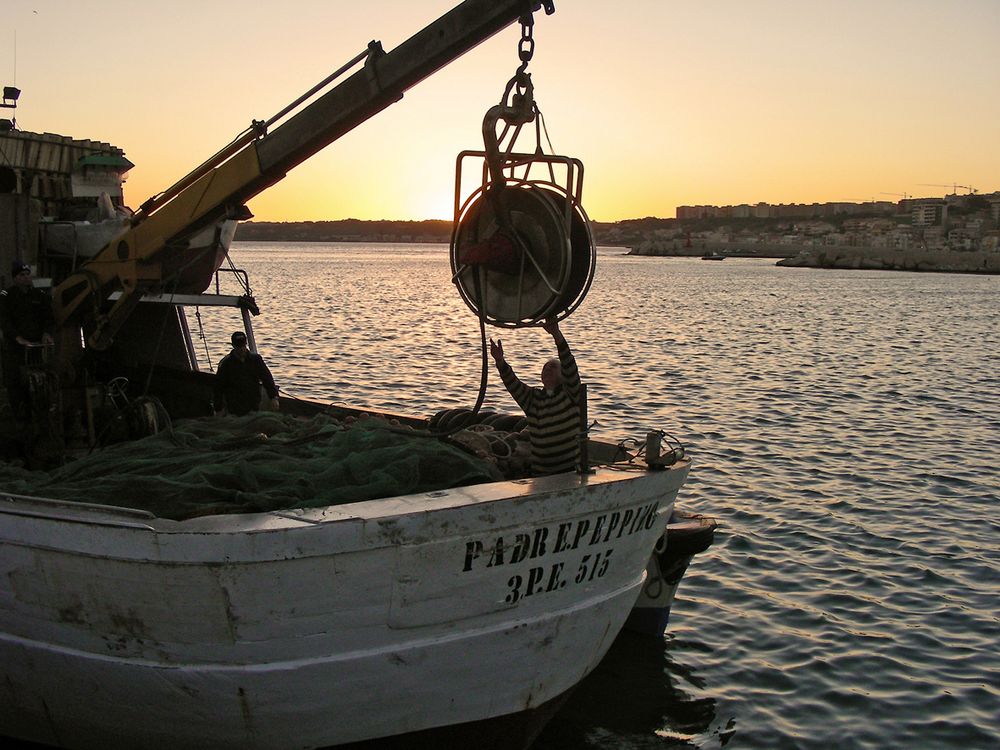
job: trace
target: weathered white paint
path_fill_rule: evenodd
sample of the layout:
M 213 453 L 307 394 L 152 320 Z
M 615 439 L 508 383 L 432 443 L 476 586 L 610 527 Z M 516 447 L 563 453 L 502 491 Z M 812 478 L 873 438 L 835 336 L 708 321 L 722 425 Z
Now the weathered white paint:
M 299 748 L 320 747 L 510 714 L 543 704 L 578 683 L 603 657 L 636 600 L 651 551 L 663 529 L 688 470 L 686 460 L 663 472 L 607 471 L 483 485 L 318 509 L 169 521 L 140 512 L 29 498 L 0 498 L 0 733 L 54 745 L 84 748 Z

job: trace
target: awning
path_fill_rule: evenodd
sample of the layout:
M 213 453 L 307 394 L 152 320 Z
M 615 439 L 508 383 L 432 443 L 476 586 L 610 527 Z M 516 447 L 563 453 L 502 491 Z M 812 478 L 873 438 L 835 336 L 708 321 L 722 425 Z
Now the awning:
M 123 156 L 117 155 L 94 154 L 81 157 L 77 162 L 77 167 L 80 168 L 88 166 L 98 166 L 118 168 L 122 171 L 130 169 L 135 165 Z

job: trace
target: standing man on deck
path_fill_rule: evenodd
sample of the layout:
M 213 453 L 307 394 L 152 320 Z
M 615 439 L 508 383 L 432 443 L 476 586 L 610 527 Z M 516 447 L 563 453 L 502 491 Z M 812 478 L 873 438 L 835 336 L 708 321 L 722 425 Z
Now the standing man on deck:
M 543 329 L 553 337 L 559 356 L 546 362 L 541 371 L 542 388 L 528 386 L 519 379 L 505 360 L 501 341 L 490 340 L 491 353 L 505 387 L 524 412 L 528 421 L 532 471 L 538 476 L 575 470 L 579 462 L 580 412 L 579 403 L 581 384 L 575 359 L 555 320 L 543 324 Z
M 216 415 L 227 413 L 231 415 L 240 416 L 259 409 L 261 398 L 260 389 L 262 385 L 270 399 L 272 411 L 278 409 L 278 390 L 271 373 L 260 355 L 249 350 L 246 332 L 236 331 L 231 335 L 232 351 L 221 360 L 215 377 L 214 402 Z
M 14 261 L 11 271 L 14 283 L 0 293 L 0 328 L 3 334 L 3 382 L 16 420 L 22 421 L 27 418 L 29 394 L 22 370 L 27 363 L 26 356 L 30 347 L 42 345 L 51 346 L 54 341 L 50 332 L 54 324 L 51 299 L 48 294 L 33 285 L 31 267 L 23 262 Z

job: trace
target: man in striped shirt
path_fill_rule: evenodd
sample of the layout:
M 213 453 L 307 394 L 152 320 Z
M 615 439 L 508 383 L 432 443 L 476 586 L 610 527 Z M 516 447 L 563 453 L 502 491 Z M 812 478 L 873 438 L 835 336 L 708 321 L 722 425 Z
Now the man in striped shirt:
M 541 371 L 542 388 L 528 386 L 518 378 L 505 360 L 501 340 L 490 341 L 491 352 L 504 385 L 527 417 L 531 454 L 532 472 L 538 476 L 576 470 L 579 460 L 580 413 L 579 402 L 581 386 L 577 365 L 568 344 L 559 329 L 556 321 L 548 321 L 542 328 L 554 338 L 559 357 L 546 362 Z

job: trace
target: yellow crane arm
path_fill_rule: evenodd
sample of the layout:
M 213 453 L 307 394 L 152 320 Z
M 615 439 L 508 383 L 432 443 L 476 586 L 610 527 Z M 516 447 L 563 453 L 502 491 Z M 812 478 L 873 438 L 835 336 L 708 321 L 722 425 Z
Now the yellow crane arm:
M 552 0 L 466 0 L 386 54 L 377 41 L 369 44 L 364 66 L 267 133 L 265 123 L 254 123 L 255 127 L 161 195 L 147 202 L 134 218 L 132 225 L 53 290 L 53 303 L 57 326 L 88 325 L 88 345 L 99 350 L 107 347 L 144 292 L 160 289 L 196 259 L 185 256 L 187 237 L 223 219 L 246 217 L 245 201 L 282 179 L 289 170 L 399 99 L 405 91 L 523 16 L 543 7 L 548 14 L 554 12 Z M 122 293 L 108 312 L 100 312 L 112 292 Z

